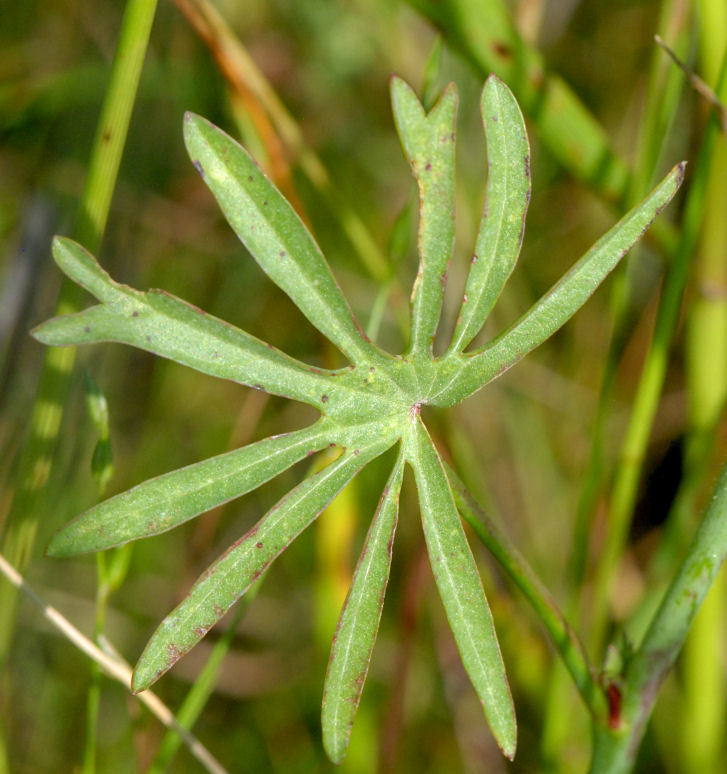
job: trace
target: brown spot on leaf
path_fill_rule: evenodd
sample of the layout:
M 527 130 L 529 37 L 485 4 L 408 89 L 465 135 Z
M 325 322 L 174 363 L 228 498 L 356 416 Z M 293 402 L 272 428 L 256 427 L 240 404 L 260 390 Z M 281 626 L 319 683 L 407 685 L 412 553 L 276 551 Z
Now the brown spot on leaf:
M 260 549 L 263 548 L 263 542 L 257 542 L 256 544 L 256 548 Z
M 510 47 L 506 44 L 500 41 L 493 42 L 493 50 L 500 58 L 507 59 L 511 58 L 512 54 Z

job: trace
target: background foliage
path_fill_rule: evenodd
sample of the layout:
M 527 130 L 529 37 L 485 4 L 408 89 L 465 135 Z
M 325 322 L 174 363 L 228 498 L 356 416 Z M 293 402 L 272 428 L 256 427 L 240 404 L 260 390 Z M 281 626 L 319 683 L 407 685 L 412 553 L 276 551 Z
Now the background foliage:
M 308 219 L 359 319 L 369 322 L 389 261 L 397 268 L 390 300 L 381 309 L 379 342 L 399 352 L 406 296 L 415 269 L 411 178 L 395 133 L 388 98 L 390 72 L 434 94 L 452 79 L 459 85 L 457 244 L 449 285 L 460 289 L 482 203 L 486 162 L 477 102 L 485 75 L 472 66 L 472 53 L 445 22 L 440 70 L 431 66 L 436 30 L 408 5 L 384 2 L 219 2 L 216 6 L 291 114 L 286 119 L 255 96 L 244 61 L 193 29 L 195 2 L 159 3 L 100 259 L 113 276 L 136 287 L 163 287 L 308 362 L 337 368 L 337 355 L 247 257 L 185 156 L 181 131 L 183 111 L 193 109 L 244 140 Z M 474 400 L 427 420 L 439 446 L 525 554 L 586 637 L 594 630 L 579 610 L 602 548 L 632 402 L 650 344 L 670 235 L 644 245 L 630 265 L 631 295 L 624 315 L 623 350 L 602 415 L 600 471 L 589 500 L 583 493 L 620 279 L 612 278 L 562 332 Z M 0 246 L 3 292 L 0 322 L 0 507 L 6 512 L 13 493 L 13 464 L 26 426 L 43 351 L 24 332 L 51 314 L 59 278 L 49 259 L 50 235 L 71 230 L 121 20 L 120 3 L 4 3 L 0 12 Z M 471 540 L 488 592 L 518 708 L 520 743 L 515 764 L 501 760 L 461 666 L 427 567 L 411 478 L 405 477 L 393 573 L 379 638 L 344 771 L 582 771 L 589 752 L 587 716 L 569 685 L 560 680 L 540 625 L 476 541 Z M 241 620 L 224 622 L 157 687 L 168 705 L 179 706 L 227 624 L 230 649 L 194 732 L 234 771 L 331 771 L 319 741 L 320 693 L 331 635 L 369 519 L 392 460 L 372 465 L 279 560 Z M 55 528 L 99 499 L 90 461 L 99 434 L 83 403 L 85 369 L 108 398 L 114 474 L 105 492 L 111 495 L 153 475 L 306 423 L 314 417 L 309 409 L 207 377 L 126 347 L 103 346 L 81 352 L 27 576 L 36 589 L 90 635 L 95 622 L 96 559 L 49 561 L 39 554 Z M 653 32 L 660 33 L 714 87 L 724 46 L 724 3 L 521 2 L 509 6 L 518 29 L 593 113 L 618 155 L 642 172 L 646 186 L 682 157 L 694 162 L 707 116 L 704 102 L 689 89 L 647 91 L 652 60 L 672 74 L 666 55 L 655 55 Z M 649 588 L 656 588 L 652 561 L 683 470 L 694 470 L 690 504 L 663 563 L 670 568 L 693 524 L 692 509 L 705 500 L 725 451 L 722 435 L 704 451 L 695 440 L 695 427 L 713 435 L 723 406 L 723 325 L 725 152 L 723 136 L 710 153 L 703 229 L 688 257 L 690 284 L 677 325 L 655 422 L 646 424 L 646 457 L 628 540 L 607 595 L 608 617 L 635 635 Z M 2 729 L 10 772 L 61 771 L 81 765 L 85 741 L 90 664 L 23 602 L 2 684 Z M 553 144 L 541 114 L 522 103 L 530 126 L 534 188 L 522 258 L 491 319 L 491 331 L 503 328 L 536 300 L 640 193 L 622 189 L 620 203 L 604 202 L 594 177 L 566 167 L 567 153 Z M 179 530 L 134 546 L 125 583 L 112 595 L 104 631 L 126 658 L 135 660 L 153 628 L 206 565 L 299 479 L 306 461 L 264 488 Z M 664 690 L 646 739 L 639 771 L 722 771 L 724 755 L 724 628 L 717 596 L 714 609 Z M 99 772 L 145 770 L 156 757 L 163 730 L 117 683 L 102 682 L 97 750 Z M 581 569 L 572 567 L 578 513 L 594 519 Z M 182 750 L 169 770 L 196 771 L 198 765 Z M 655 92 L 668 114 L 648 130 Z M 454 292 L 444 302 L 450 330 L 459 300 Z

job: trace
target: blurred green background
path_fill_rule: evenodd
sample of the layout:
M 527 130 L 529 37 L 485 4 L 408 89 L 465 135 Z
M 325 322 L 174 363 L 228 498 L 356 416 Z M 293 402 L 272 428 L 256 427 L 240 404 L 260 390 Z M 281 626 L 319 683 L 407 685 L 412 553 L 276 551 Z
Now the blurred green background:
M 185 109 L 202 114 L 247 144 L 311 225 L 360 322 L 368 325 L 381 281 L 393 266 L 394 287 L 384 309 L 377 341 L 398 353 L 403 341 L 398 324 L 416 268 L 414 186 L 395 133 L 387 91 L 391 72 L 434 94 L 452 80 L 459 86 L 457 240 L 441 335 L 451 332 L 483 202 L 487 163 L 478 102 L 484 78 L 446 30 L 438 62 L 439 31 L 413 6 L 381 0 L 217 0 L 215 7 L 286 107 L 308 150 L 301 154 L 245 79 L 251 76 L 193 25 L 196 2 L 159 2 L 100 258 L 112 276 L 137 288 L 161 287 L 309 362 L 337 367 L 341 357 L 314 331 L 239 245 L 185 154 L 181 129 Z M 61 279 L 48 251 L 51 234 L 71 232 L 123 12 L 122 2 L 1 2 L 0 21 L 0 526 L 13 494 L 13 464 L 27 424 L 44 349 L 26 331 L 51 315 Z M 574 690 L 552 702 L 552 651 L 538 622 L 479 545 L 472 541 L 498 629 L 520 721 L 518 758 L 511 764 L 501 759 L 459 660 L 426 563 L 412 480 L 406 478 L 389 590 L 370 673 L 342 772 L 496 772 L 584 771 L 589 751 L 588 718 Z M 322 683 L 338 611 L 388 467 L 374 463 L 276 563 L 236 629 L 217 686 L 193 731 L 231 772 L 332 772 L 321 747 L 319 721 Z M 612 326 L 612 278 L 562 332 L 508 374 L 444 418 L 430 417 L 441 447 L 565 606 L 572 597 L 568 572 L 575 518 Z M 97 437 L 83 404 L 83 371 L 94 379 L 108 399 L 115 472 L 106 492 L 111 495 L 155 475 L 312 420 L 312 410 L 207 377 L 127 347 L 108 345 L 81 350 L 27 580 L 88 636 L 93 633 L 96 559 L 50 560 L 40 554 L 53 530 L 98 500 L 90 460 Z M 708 3 L 517 0 L 506 5 L 517 29 L 594 115 L 619 157 L 637 164 L 654 34 L 668 17 L 690 63 L 709 81 L 697 19 Z M 90 664 L 22 599 L 8 667 L 0 683 L 8 771 L 25 773 L 81 770 Z M 111 600 L 105 635 L 133 663 L 153 629 L 213 558 L 246 530 L 299 478 L 306 461 L 262 489 L 165 535 L 134 545 L 127 579 Z M 532 146 L 533 194 L 521 261 L 487 327 L 488 336 L 500 330 L 534 302 L 625 211 L 567 170 L 526 107 Z M 617 623 L 633 614 L 648 582 L 644 571 L 679 480 L 681 440 L 688 427 L 682 334 L 676 338 L 647 454 L 631 538 L 609 604 Z M 664 252 L 653 241 L 642 246 L 631 269 L 632 289 L 623 351 L 607 413 L 603 447 L 605 481 L 617 457 L 658 304 Z M 103 680 L 96 761 L 99 773 L 147 771 L 165 730 L 121 685 Z M 668 682 L 648 736 L 639 772 L 685 772 L 676 726 L 684 699 L 678 678 Z M 654 180 L 683 158 L 692 160 L 707 112 L 701 99 L 685 87 L 660 138 Z M 224 621 L 154 689 L 172 709 L 179 706 L 228 622 Z M 597 555 L 608 486 L 595 497 L 592 552 Z M 182 748 L 167 770 L 197 772 L 200 765 Z

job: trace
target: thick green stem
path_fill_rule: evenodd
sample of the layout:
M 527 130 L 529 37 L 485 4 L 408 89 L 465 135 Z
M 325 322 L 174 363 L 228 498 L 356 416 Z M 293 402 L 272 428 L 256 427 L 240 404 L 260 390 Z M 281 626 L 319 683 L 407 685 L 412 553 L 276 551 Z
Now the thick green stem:
M 689 409 L 688 464 L 687 478 L 696 481 L 680 522 L 691 525 L 694 520 L 694 503 L 705 477 L 711 472 L 708 463 L 716 428 L 727 396 L 727 299 L 724 294 L 727 283 L 727 220 L 724 216 L 727 199 L 727 137 L 718 134 L 711 161 L 709 182 L 707 187 L 703 225 L 696 257 L 696 295 L 690 313 L 687 330 L 687 378 Z M 725 597 L 727 593 L 726 579 L 723 572 L 717 580 L 695 621 L 685 647 L 683 662 L 684 693 L 680 769 L 686 774 L 724 771 L 724 727 L 727 708 L 725 693 L 725 669 L 721 654 L 725 635 Z M 699 4 L 702 73 L 709 86 L 715 84 L 719 76 L 720 59 L 727 46 L 727 12 L 724 2 L 703 0 Z
M 104 231 L 156 7 L 158 0 L 128 0 L 110 79 L 93 145 L 88 175 L 79 206 L 75 236 L 91 250 L 97 251 Z M 14 497 L 9 510 L 1 552 L 21 572 L 30 561 L 43 508 L 43 498 L 58 444 L 64 407 L 75 359 L 75 348 L 47 348 L 29 424 L 28 434 L 20 452 Z M 0 668 L 6 661 L 13 633 L 17 596 L 15 588 L 0 580 Z M 64 280 L 56 307 L 56 314 L 68 314 L 78 310 L 84 292 L 77 284 Z

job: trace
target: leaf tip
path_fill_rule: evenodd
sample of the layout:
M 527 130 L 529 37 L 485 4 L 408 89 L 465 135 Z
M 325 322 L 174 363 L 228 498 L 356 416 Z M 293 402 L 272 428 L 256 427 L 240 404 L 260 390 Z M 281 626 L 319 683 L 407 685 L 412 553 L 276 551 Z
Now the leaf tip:
M 60 530 L 54 535 L 44 551 L 44 556 L 51 558 L 67 558 L 76 553 L 73 549 L 73 541 L 68 537 L 68 532 L 65 528 Z

